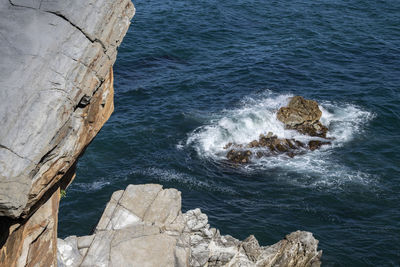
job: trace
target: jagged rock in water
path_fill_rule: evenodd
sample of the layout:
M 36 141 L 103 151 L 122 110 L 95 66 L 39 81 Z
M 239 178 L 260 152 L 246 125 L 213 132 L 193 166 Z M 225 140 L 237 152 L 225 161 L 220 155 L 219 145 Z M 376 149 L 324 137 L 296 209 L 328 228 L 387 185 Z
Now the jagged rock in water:
M 247 163 L 250 161 L 250 157 L 252 154 L 253 153 L 249 150 L 238 150 L 232 149 L 228 151 L 227 156 L 228 160 L 229 160 L 236 163 Z
M 63 240 L 59 239 L 58 252 L 58 266 L 155 266 L 261 266 L 320 266 L 321 251 L 317 251 L 318 242 L 311 233 L 298 231 L 288 235 L 282 240 L 271 246 L 260 246 L 255 237 L 251 236 L 242 241 L 228 235 L 221 235 L 219 231 L 208 224 L 208 217 L 198 209 L 190 210 L 182 214 L 181 210 L 181 193 L 174 189 L 162 189 L 161 185 L 148 184 L 144 185 L 129 185 L 125 190 L 115 191 L 107 205 L 93 235 L 80 237 L 71 236 Z
M 312 233 L 308 232 L 301 231 L 297 231 L 288 235 L 282 240 L 275 244 L 265 248 L 263 253 L 259 256 L 258 261 L 258 266 L 285 266 L 289 267 L 296 266 L 307 266 L 316 267 L 321 265 L 321 261 L 322 251 L 317 251 L 318 241 L 313 237 Z
M 278 120 L 282 121 L 286 125 L 294 126 L 302 124 L 306 122 L 313 123 L 318 121 L 322 117 L 322 113 L 318 106 L 318 102 L 311 100 L 307 100 L 300 96 L 295 96 L 291 98 L 291 99 L 287 107 L 281 107 L 278 111 L 277 116 Z
M 227 159 L 235 163 L 249 163 L 253 154 L 252 150 L 246 150 L 246 148 L 254 149 L 258 149 L 255 154 L 258 158 L 283 154 L 292 157 L 304 153 L 306 149 L 313 151 L 319 148 L 323 145 L 332 144 L 328 141 L 313 140 L 309 141 L 307 145 L 295 139 L 291 139 L 279 138 L 270 131 L 265 137 L 262 133 L 258 140 L 254 140 L 246 145 L 240 145 L 229 143 L 223 149 L 231 148 L 235 148 L 228 151 L 227 155 Z M 313 137 L 318 137 L 326 139 L 328 128 L 319 121 L 322 115 L 317 102 L 312 100 L 307 100 L 300 96 L 294 96 L 291 99 L 287 107 L 281 107 L 277 113 L 277 119 L 284 123 L 286 129 L 292 129 L 297 131 L 302 134 Z
M 322 115 L 322 113 L 318 106 L 318 102 L 311 100 L 307 100 L 300 96 L 295 96 L 291 98 L 291 99 L 287 107 L 282 107 L 278 110 L 277 115 L 277 119 L 285 124 L 286 129 L 293 129 L 303 134 L 311 136 L 316 136 L 325 138 L 328 128 L 320 123 L 319 120 Z
M 293 126 L 285 126 L 289 129 L 293 129 L 305 135 L 316 137 L 326 138 L 326 135 L 328 131 L 328 128 L 318 121 L 319 122 L 311 123 L 303 123 L 303 124 L 292 127 Z
M 316 140 L 311 140 L 310 142 L 309 140 L 308 146 L 311 151 L 313 151 L 320 148 L 321 146 L 326 145 L 327 145 L 331 144 L 331 142 Z
M 55 266 L 58 201 L 60 196 L 60 188 L 64 189 L 73 179 L 77 159 L 107 121 L 113 110 L 113 74 L 112 67 L 116 58 L 117 50 L 129 26 L 135 10 L 130 0 L 93 0 L 89 1 L 73 0 L 54 0 L 50 1 L 30 0 L 0 0 L 0 100 L 0 225 L 6 229 L 2 233 L 0 252 L 0 266 Z
M 255 140 L 249 143 L 248 147 L 263 147 L 268 148 L 272 152 L 283 153 L 300 149 L 301 148 L 305 145 L 301 142 L 293 139 L 279 138 L 275 135 L 273 135 L 270 131 L 265 137 L 262 133 L 260 136 L 258 141 Z
M 307 147 L 303 143 L 297 140 L 291 139 L 279 138 L 275 135 L 270 132 L 266 136 L 261 134 L 258 140 L 254 140 L 244 146 L 235 144 L 229 143 L 224 147 L 226 149 L 231 147 L 235 148 L 227 151 L 227 159 L 235 163 L 249 163 L 253 154 L 251 150 L 245 149 L 248 148 L 255 149 L 259 149 L 255 154 L 258 158 L 271 156 L 275 156 L 280 154 L 284 154 L 290 157 L 294 157 L 295 155 L 303 153 L 302 148 Z
M 278 138 L 277 136 L 273 135 L 271 137 L 267 137 L 261 134 L 259 140 L 254 140 L 245 146 L 241 145 L 230 144 L 229 147 L 235 147 L 227 152 L 227 159 L 235 163 L 249 163 L 254 153 L 250 150 L 246 150 L 245 148 L 260 149 L 255 154 L 257 158 L 273 156 L 280 155 L 286 155 L 292 158 L 297 155 L 300 155 L 305 153 L 307 149 L 313 151 L 319 148 L 324 145 L 329 145 L 332 143 L 329 141 L 312 140 L 305 144 L 297 140 L 293 139 Z

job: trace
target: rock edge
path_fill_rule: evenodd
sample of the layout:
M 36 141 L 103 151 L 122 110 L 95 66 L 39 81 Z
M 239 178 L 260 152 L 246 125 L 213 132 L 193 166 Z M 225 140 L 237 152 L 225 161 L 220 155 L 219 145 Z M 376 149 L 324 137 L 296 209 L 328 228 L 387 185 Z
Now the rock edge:
M 91 266 L 250 266 L 320 266 L 322 251 L 317 250 L 318 242 L 310 232 L 299 231 L 293 232 L 277 243 L 270 246 L 260 246 L 256 238 L 251 235 L 242 242 L 229 235 L 222 235 L 217 229 L 209 227 L 207 215 L 199 209 L 190 210 L 184 213 L 181 212 L 181 192 L 175 189 L 163 189 L 161 185 L 156 184 L 130 185 L 124 190 L 114 192 L 103 213 L 92 235 L 79 237 L 73 236 L 58 240 L 58 267 Z

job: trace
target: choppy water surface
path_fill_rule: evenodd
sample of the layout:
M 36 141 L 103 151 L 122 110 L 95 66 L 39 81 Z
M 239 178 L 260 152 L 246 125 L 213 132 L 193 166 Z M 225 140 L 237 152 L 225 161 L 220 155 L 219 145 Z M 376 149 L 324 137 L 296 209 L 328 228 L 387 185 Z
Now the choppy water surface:
M 137 12 L 132 25 L 120 49 L 115 68 L 115 112 L 80 160 L 77 177 L 61 203 L 59 227 L 60 236 L 88 234 L 96 224 L 113 191 L 125 188 L 128 184 L 157 183 L 183 191 L 183 210 L 199 207 L 209 215 L 210 224 L 223 232 L 242 239 L 254 233 L 263 246 L 278 241 L 286 234 L 299 229 L 313 232 L 324 252 L 323 259 L 324 266 L 398 266 L 400 262 L 400 174 L 400 159 L 398 152 L 400 145 L 400 2 L 396 1 L 233 1 L 141 1 L 135 1 Z M 223 163 L 225 152 L 222 147 L 229 142 L 244 143 L 257 138 L 259 134 L 271 131 L 281 137 L 305 138 L 285 129 L 275 118 L 276 111 L 294 94 L 319 101 L 323 113 L 322 122 L 330 127 L 329 136 L 336 138 L 331 146 L 290 159 L 286 157 L 264 158 L 245 166 L 233 167 Z

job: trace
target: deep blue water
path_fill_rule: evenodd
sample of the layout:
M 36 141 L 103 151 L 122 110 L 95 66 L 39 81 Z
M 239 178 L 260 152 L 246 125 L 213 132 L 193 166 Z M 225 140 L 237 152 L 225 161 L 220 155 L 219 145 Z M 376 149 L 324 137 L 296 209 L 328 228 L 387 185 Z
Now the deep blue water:
M 181 0 L 172 1 L 134 0 L 137 11 L 130 29 L 120 48 L 115 68 L 115 112 L 80 160 L 76 179 L 67 191 L 67 197 L 62 200 L 59 218 L 59 236 L 90 234 L 113 191 L 125 188 L 128 184 L 157 183 L 183 191 L 183 210 L 199 207 L 209 216 L 210 225 L 241 239 L 254 233 L 262 245 L 272 244 L 297 229 L 312 231 L 323 251 L 323 266 L 400 266 L 400 157 L 398 152 L 400 142 L 400 1 L 263 1 L 249 0 L 227 1 L 207 0 L 203 1 Z M 323 122 L 329 125 L 330 135 L 336 138 L 332 146 L 294 158 L 270 158 L 256 161 L 243 167 L 230 167 L 223 163 L 224 145 L 230 141 L 245 142 L 271 130 L 281 136 L 292 135 L 276 122 L 274 112 L 294 94 L 317 100 L 323 110 Z

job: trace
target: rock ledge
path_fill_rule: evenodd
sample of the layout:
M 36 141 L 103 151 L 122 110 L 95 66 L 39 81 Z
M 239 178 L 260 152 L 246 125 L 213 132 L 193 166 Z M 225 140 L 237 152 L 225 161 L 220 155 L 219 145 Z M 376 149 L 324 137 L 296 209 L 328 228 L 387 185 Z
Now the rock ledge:
M 130 185 L 124 190 L 114 192 L 104 211 L 102 216 L 93 234 L 89 236 L 70 236 L 63 240 L 58 239 L 58 266 L 62 267 L 83 266 L 250 266 L 320 266 L 321 251 L 317 251 L 318 242 L 311 233 L 302 231 L 293 232 L 277 243 L 270 246 L 260 246 L 255 236 L 250 236 L 242 242 L 228 235 L 221 235 L 219 231 L 208 224 L 208 217 L 198 209 L 190 210 L 185 213 L 181 213 L 181 192 L 175 189 L 163 189 L 161 185 L 153 184 L 144 185 Z

